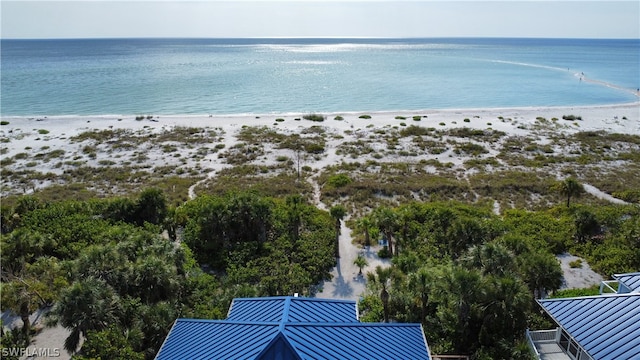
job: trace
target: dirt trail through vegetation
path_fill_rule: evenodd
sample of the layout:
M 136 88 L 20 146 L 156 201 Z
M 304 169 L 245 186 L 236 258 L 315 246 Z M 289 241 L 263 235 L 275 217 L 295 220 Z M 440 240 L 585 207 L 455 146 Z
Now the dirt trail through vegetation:
M 628 203 L 620 199 L 614 197 L 609 194 L 602 191 L 594 186 L 591 185 L 586 183 L 582 183 L 583 187 L 586 192 L 600 199 L 602 199 L 610 202 L 616 204 L 628 204 Z
M 378 246 L 372 246 L 367 249 L 363 249 L 352 243 L 353 240 L 351 235 L 352 231 L 343 219 L 341 222 L 341 229 L 339 239 L 339 245 L 340 257 L 338 260 L 337 265 L 332 271 L 332 280 L 320 284 L 321 290 L 314 295 L 319 298 L 330 298 L 337 299 L 358 300 L 363 294 L 366 288 L 366 272 L 374 270 L 376 266 L 389 266 L 391 262 L 387 259 L 381 259 L 377 256 L 377 252 L 382 247 Z M 315 178 L 309 178 L 308 180 L 312 185 L 314 190 L 313 197 L 314 205 L 323 210 L 328 210 L 326 205 L 321 202 L 321 192 L 320 187 Z M 362 269 L 362 275 L 359 275 L 359 269 L 353 262 L 360 254 L 366 258 L 368 265 Z

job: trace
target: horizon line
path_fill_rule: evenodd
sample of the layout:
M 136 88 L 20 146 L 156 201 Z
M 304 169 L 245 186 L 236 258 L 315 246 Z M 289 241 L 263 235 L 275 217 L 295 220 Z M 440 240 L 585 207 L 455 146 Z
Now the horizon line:
M 534 39 L 557 40 L 640 40 L 640 37 L 572 37 L 554 37 L 522 36 L 408 36 L 404 37 L 392 36 L 388 37 L 378 36 L 267 36 L 245 37 L 234 37 L 220 36 L 216 37 L 202 36 L 121 36 L 100 36 L 98 37 L 64 37 L 34 38 L 24 37 L 8 38 L 0 37 L 0 41 L 9 40 L 13 41 L 16 40 L 163 40 L 179 39 L 186 40 L 264 40 L 275 39 L 279 40 L 298 39 L 338 40 L 343 39 L 370 40 L 387 40 L 410 39 L 416 40 L 423 39 Z

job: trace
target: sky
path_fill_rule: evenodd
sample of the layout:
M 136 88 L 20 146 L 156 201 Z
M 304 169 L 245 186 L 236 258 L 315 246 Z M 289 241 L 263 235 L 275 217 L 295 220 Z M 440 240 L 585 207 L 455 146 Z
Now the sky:
M 319 1 L 299 0 L 295 1 L 247 0 L 226 1 L 210 0 L 203 1 L 155 0 L 130 1 L 88 0 L 65 1 L 1 0 L 0 5 L 0 37 L 4 39 L 17 38 L 90 38 L 157 37 L 233 38 L 256 37 L 380 37 L 384 38 L 423 37 L 528 37 L 551 38 L 640 38 L 640 0 L 610 1 L 552 1 L 548 0 L 528 1 L 505 0 L 501 1 L 442 1 L 424 0 L 402 1 L 345 1 L 329 0 Z

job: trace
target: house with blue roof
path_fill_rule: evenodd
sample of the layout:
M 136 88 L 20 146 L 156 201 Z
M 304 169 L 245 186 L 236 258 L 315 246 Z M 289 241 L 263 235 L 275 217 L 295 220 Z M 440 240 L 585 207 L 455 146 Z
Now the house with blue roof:
M 582 360 L 640 360 L 640 273 L 630 273 L 613 275 L 615 280 L 603 282 L 600 288 L 600 295 L 580 297 L 538 300 L 539 304 L 558 325 L 555 330 L 527 331 L 529 343 L 537 358 L 541 360 L 555 359 Z
M 232 301 L 226 320 L 177 319 L 156 356 L 156 360 L 173 359 L 417 359 L 432 360 L 421 324 L 381 323 L 360 323 L 356 301 L 293 297 L 266 297 L 262 298 L 239 298 Z

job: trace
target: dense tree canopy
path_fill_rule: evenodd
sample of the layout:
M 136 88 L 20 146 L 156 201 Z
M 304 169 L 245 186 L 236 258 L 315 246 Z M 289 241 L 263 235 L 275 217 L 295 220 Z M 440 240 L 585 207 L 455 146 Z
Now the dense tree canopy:
M 392 267 L 385 269 L 379 268 L 368 274 L 368 293 L 360 304 L 363 321 L 382 321 L 422 322 L 432 352 L 440 354 L 466 354 L 479 359 L 526 359 L 530 355 L 523 340 L 526 327 L 543 322 L 534 300 L 559 289 L 562 283 L 562 270 L 554 255 L 568 250 L 588 257 L 595 267 L 608 266 L 609 273 L 638 269 L 638 208 L 611 206 L 594 211 L 579 206 L 554 208 L 537 212 L 510 210 L 500 217 L 492 214 L 492 208 L 451 202 L 443 203 L 431 202 L 403 204 L 396 208 L 382 207 L 372 210 L 372 214 L 354 221 L 361 230 L 367 229 L 368 218 L 372 216 L 386 237 L 398 239 L 395 246 L 403 249 L 393 258 Z M 587 211 L 591 222 L 601 224 L 596 231 L 591 224 L 586 231 L 581 219 Z M 616 259 L 615 267 L 603 259 Z M 627 254 L 627 259 L 621 259 L 619 254 Z
M 348 216 L 345 208 L 336 204 L 331 212 L 319 210 L 298 194 L 276 199 L 249 192 L 197 197 L 176 208 L 167 208 L 163 193 L 151 188 L 134 197 L 55 202 L 44 202 L 28 195 L 19 199 L 12 208 L 2 207 L 2 254 L 2 310 L 11 310 L 22 318 L 25 328 L 3 334 L 2 347 L 25 346 L 31 333 L 28 317 L 35 309 L 53 306 L 49 321 L 58 323 L 72 331 L 64 346 L 78 359 L 152 359 L 176 317 L 223 319 L 233 297 L 303 294 L 312 296 L 316 284 L 328 278 L 335 263 L 336 235 L 341 219 Z M 592 268 L 605 275 L 640 269 L 640 209 L 633 206 L 564 205 L 537 211 L 506 209 L 500 217 L 493 214 L 491 206 L 480 204 L 471 205 L 452 202 L 412 202 L 395 207 L 381 206 L 347 222 L 354 225 L 356 240 L 367 246 L 382 237 L 387 238 L 393 265 L 367 273 L 368 289 L 359 305 L 362 321 L 422 322 L 432 352 L 469 354 L 479 359 L 527 359 L 527 349 L 521 345 L 525 328 L 546 322 L 536 310 L 534 299 L 556 291 L 561 285 L 562 273 L 555 255 L 567 251 L 587 258 Z
M 63 345 L 79 359 L 128 359 L 153 358 L 177 316 L 216 319 L 224 317 L 233 297 L 300 293 L 308 295 L 319 281 L 327 278 L 336 261 L 333 256 L 335 227 L 330 214 L 309 205 L 300 197 L 285 200 L 262 197 L 252 193 L 236 193 L 221 197 L 204 197 L 193 200 L 176 209 L 167 209 L 163 194 L 155 189 L 144 190 L 137 199 L 123 198 L 45 203 L 27 197 L 2 217 L 13 219 L 12 226 L 2 234 L 2 310 L 10 309 L 23 318 L 25 335 L 3 337 L 3 347 L 24 344 L 21 339 L 30 335 L 28 317 L 37 308 L 53 306 L 47 322 L 60 324 L 72 332 Z M 164 229 L 175 234 L 176 242 L 161 235 Z M 86 340 L 80 349 L 80 339 Z

